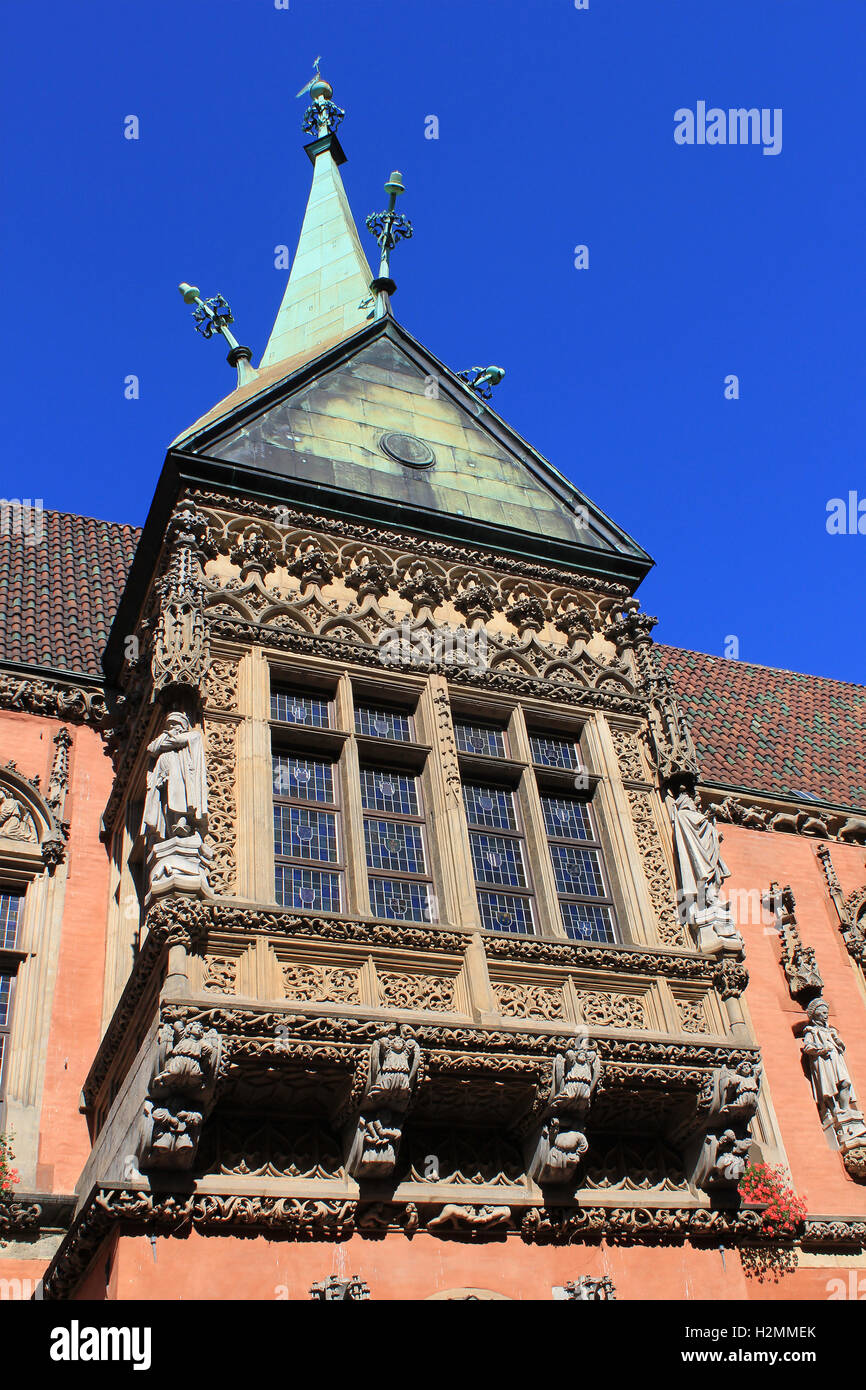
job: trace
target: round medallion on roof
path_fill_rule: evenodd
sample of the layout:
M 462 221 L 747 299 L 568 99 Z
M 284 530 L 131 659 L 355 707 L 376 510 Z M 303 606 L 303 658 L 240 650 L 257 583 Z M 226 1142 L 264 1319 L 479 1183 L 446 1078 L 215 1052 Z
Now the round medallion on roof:
M 424 441 L 413 436 L 401 433 L 390 432 L 384 435 L 380 441 L 380 446 L 387 455 L 406 465 L 417 468 L 425 468 L 434 464 L 435 456 L 429 445 Z

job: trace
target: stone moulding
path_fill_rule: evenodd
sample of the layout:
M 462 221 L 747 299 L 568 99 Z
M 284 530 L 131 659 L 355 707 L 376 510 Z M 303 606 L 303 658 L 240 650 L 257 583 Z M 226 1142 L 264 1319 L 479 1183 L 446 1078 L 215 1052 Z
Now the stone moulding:
M 576 1244 L 603 1239 L 620 1244 L 690 1243 L 748 1247 L 774 1245 L 762 1236 L 761 1213 L 746 1208 L 712 1210 L 705 1206 L 594 1206 L 535 1204 L 483 1204 L 415 1203 L 411 1201 L 362 1202 L 341 1195 L 311 1198 L 149 1190 L 138 1187 L 94 1186 L 44 1275 L 45 1300 L 66 1300 L 72 1297 L 107 1236 L 115 1229 L 131 1234 L 154 1232 L 183 1237 L 193 1230 L 212 1235 L 255 1232 L 271 1239 L 344 1242 L 354 1234 L 380 1239 L 391 1230 L 411 1238 L 420 1232 L 438 1239 L 521 1239 L 528 1244 Z M 866 1239 L 866 1221 L 847 1217 L 806 1218 L 799 1240 L 804 1247 L 862 1248 Z
M 245 938 L 262 935 L 426 951 L 461 956 L 470 944 L 470 935 L 421 926 L 391 924 L 345 918 L 305 917 L 288 910 L 236 905 L 226 902 L 206 902 L 181 894 L 170 894 L 154 903 L 146 917 L 147 935 L 82 1089 L 87 1107 L 94 1106 L 114 1061 L 128 1041 L 131 1022 L 172 944 L 183 945 L 189 952 L 204 953 L 209 934 L 235 934 Z M 566 968 L 654 976 L 715 987 L 723 999 L 743 993 L 748 977 L 742 965 L 716 962 L 710 958 L 672 949 L 610 946 L 538 940 L 514 942 L 490 933 L 483 938 L 488 957 L 501 961 L 510 959 L 555 964 Z M 501 1036 L 532 1038 L 532 1052 L 542 1035 L 502 1034 Z M 485 1039 L 495 1035 L 487 1029 L 477 1035 Z M 563 1021 L 564 1030 L 572 1027 Z
M 866 819 L 861 812 L 851 808 L 835 808 L 816 802 L 804 806 L 794 798 L 765 798 L 754 792 L 737 793 L 726 789 L 718 790 L 710 786 L 701 786 L 701 798 L 705 809 L 711 811 L 716 821 L 758 831 L 770 831 L 796 834 L 860 845 L 866 844 Z
M 107 706 L 100 683 L 90 687 L 67 683 L 59 678 L 31 675 L 2 668 L 0 672 L 0 708 L 60 719 L 70 722 L 89 724 L 100 729 L 107 717 Z

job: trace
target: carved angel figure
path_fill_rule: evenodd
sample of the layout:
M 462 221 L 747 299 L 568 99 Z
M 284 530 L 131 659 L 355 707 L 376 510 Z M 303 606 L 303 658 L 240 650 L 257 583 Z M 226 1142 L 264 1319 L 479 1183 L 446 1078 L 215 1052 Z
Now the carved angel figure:
M 36 838 L 32 822 L 27 812 L 18 800 L 4 792 L 0 792 L 0 837 L 23 841 L 32 841 Z
M 365 1100 L 365 1108 L 384 1108 L 398 1111 L 406 1109 L 411 1098 L 413 1086 L 419 1070 L 421 1057 L 420 1049 L 414 1038 L 404 1030 L 403 1025 L 394 1025 L 372 1045 L 370 1063 L 370 1081 Z
M 178 1092 L 185 1094 L 200 1095 L 209 1091 L 214 1083 L 219 1060 L 220 1040 L 216 1031 L 212 1029 L 206 1031 L 200 1022 L 178 1023 L 166 1026 L 162 1041 L 165 1050 L 163 1066 L 151 1083 L 151 1091 L 154 1095 Z
M 569 1048 L 563 1053 L 557 1053 L 554 1059 L 550 1106 L 552 1111 L 579 1111 L 586 1108 L 598 1083 L 601 1073 L 601 1065 L 598 1054 L 587 1038 L 580 1037 L 574 1046 Z

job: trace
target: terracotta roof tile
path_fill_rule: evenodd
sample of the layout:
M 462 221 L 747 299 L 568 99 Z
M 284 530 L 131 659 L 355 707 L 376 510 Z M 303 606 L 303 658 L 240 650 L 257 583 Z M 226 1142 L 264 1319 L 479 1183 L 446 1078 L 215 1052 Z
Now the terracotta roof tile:
M 99 677 L 102 673 L 100 656 L 124 585 L 140 533 L 137 527 L 47 510 L 41 514 L 41 537 L 38 518 L 33 517 L 32 535 L 9 533 L 24 530 L 11 512 L 0 528 L 0 660 Z
M 836 805 L 866 808 L 866 687 L 848 683 L 659 645 L 655 649 L 660 662 L 672 681 L 691 726 L 705 779 L 770 794 L 793 795 L 804 793 Z

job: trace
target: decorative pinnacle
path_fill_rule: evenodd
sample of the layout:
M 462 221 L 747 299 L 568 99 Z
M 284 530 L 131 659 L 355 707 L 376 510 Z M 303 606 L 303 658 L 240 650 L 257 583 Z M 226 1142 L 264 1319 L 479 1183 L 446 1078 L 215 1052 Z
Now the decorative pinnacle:
M 390 198 L 386 211 L 370 214 L 366 219 L 366 226 L 379 244 L 381 255 L 379 274 L 370 287 L 377 294 L 384 292 L 392 295 L 397 287 L 390 275 L 390 254 L 401 239 L 410 239 L 413 234 L 412 224 L 405 215 L 396 212 L 396 198 L 406 190 L 399 170 L 394 170 L 383 188 Z
M 491 365 L 485 368 L 475 367 L 457 374 L 482 400 L 489 400 L 492 395 L 492 388 L 499 384 L 505 375 L 505 369 L 496 365 Z
M 230 347 L 226 361 L 238 370 L 238 384 L 243 385 L 258 374 L 250 366 L 252 352 L 250 348 L 238 343 L 228 327 L 234 321 L 230 306 L 221 294 L 202 301 L 198 287 L 183 282 L 177 287 L 185 303 L 194 306 L 192 313 L 196 329 L 204 338 L 209 339 L 216 333 L 221 334 Z
M 321 58 L 317 57 L 314 62 L 315 75 L 296 95 L 297 99 L 309 92 L 312 103 L 305 109 L 302 130 L 315 139 L 335 133 L 345 115 L 345 111 L 332 102 L 333 88 L 327 80 L 321 76 L 319 68 Z

